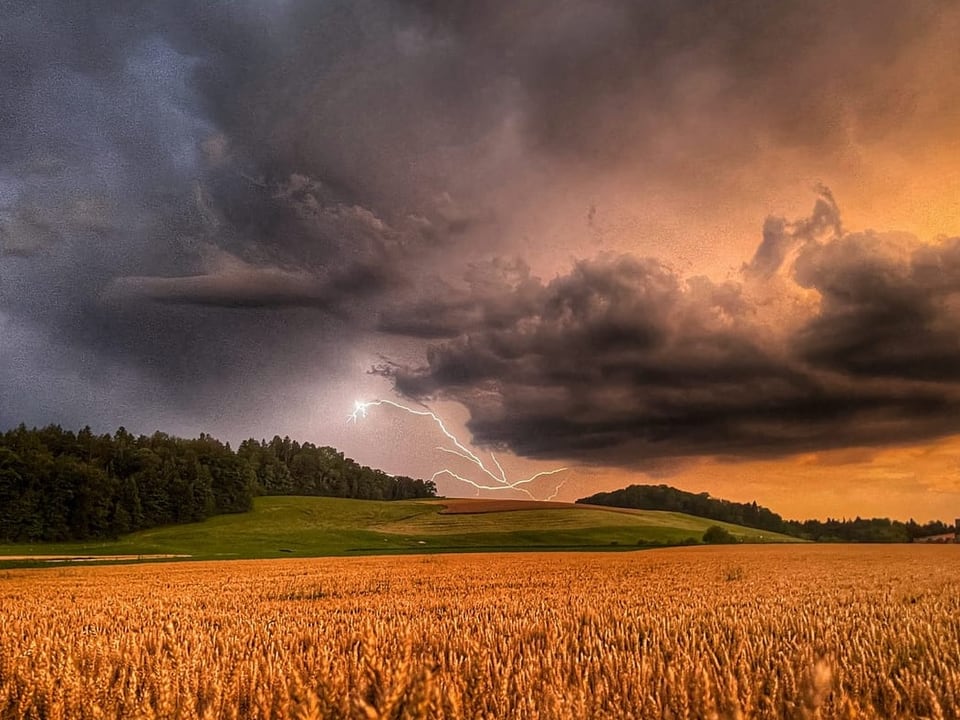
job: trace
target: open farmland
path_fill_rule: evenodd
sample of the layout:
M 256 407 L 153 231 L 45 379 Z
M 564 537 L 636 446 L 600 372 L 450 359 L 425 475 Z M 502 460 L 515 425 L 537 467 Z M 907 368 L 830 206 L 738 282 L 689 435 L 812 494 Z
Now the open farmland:
M 678 513 L 587 506 L 565 503 L 508 502 L 471 499 L 399 501 L 378 501 L 335 498 L 286 496 L 256 498 L 252 512 L 214 516 L 202 522 L 159 527 L 126 535 L 119 539 L 61 543 L 0 544 L 0 567 L 21 565 L 31 561 L 48 562 L 51 556 L 71 556 L 90 559 L 124 556 L 187 556 L 197 559 L 304 557 L 332 555 L 556 549 L 606 549 L 677 544 L 699 540 L 710 525 L 719 525 L 744 542 L 798 542 L 795 538 Z
M 0 577 L 0 718 L 220 718 L 566 718 L 615 717 L 654 718 L 960 718 L 960 547 L 781 546 L 679 548 L 640 553 L 460 555 L 272 560 L 2 571 Z

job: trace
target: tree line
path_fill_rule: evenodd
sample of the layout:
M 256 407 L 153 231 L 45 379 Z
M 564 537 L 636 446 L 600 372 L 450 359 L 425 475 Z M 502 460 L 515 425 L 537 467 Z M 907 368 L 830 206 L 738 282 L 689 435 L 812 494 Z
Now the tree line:
M 380 470 L 361 465 L 334 448 L 293 441 L 288 437 L 280 438 L 276 436 L 270 441 L 249 439 L 241 443 L 236 454 L 255 473 L 257 493 L 264 495 L 306 495 L 378 500 L 395 500 L 436 497 L 436 484 L 432 481 L 390 475 Z
M 916 539 L 952 532 L 954 527 L 941 521 L 932 521 L 922 525 L 911 520 L 906 523 L 886 518 L 809 520 L 800 521 L 783 519 L 780 515 L 756 503 L 739 503 L 712 497 L 707 493 L 691 493 L 665 485 L 633 485 L 616 491 L 599 493 L 575 501 L 579 503 L 639 509 L 678 512 L 788 535 L 817 542 L 910 542 Z
M 76 433 L 55 426 L 29 429 L 22 425 L 0 435 L 0 542 L 64 541 L 109 538 L 154 526 L 199 521 L 216 514 L 248 512 L 256 495 L 312 495 L 389 500 L 437 496 L 434 482 L 394 476 L 363 466 L 334 449 L 277 437 L 270 441 L 246 440 L 236 449 L 205 433 L 191 440 L 160 433 L 134 436 L 121 427 L 113 434 L 96 435 L 87 427 Z

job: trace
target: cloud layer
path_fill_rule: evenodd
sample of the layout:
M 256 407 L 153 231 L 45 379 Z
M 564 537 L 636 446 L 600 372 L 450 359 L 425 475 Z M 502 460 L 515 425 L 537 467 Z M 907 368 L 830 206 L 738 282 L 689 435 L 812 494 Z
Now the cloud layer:
M 165 417 L 187 418 L 223 434 L 272 433 L 274 419 L 351 403 L 355 380 L 378 352 L 403 361 L 390 373 L 402 393 L 460 398 L 470 410 L 476 439 L 533 456 L 613 456 L 626 465 L 651 456 L 722 452 L 757 454 L 938 435 L 955 429 L 946 408 L 955 392 L 956 249 L 950 240 L 925 246 L 912 238 L 880 233 L 844 234 L 830 196 L 804 221 L 768 220 L 758 253 L 728 282 L 689 277 L 675 269 L 682 252 L 650 228 L 669 215 L 677 237 L 737 268 L 746 260 L 727 236 L 692 229 L 699 213 L 770 213 L 758 188 L 854 178 L 877 156 L 917 161 L 949 155 L 960 119 L 960 87 L 941 68 L 959 65 L 960 3 L 926 0 L 737 2 L 725 0 L 521 0 L 515 3 L 408 0 L 100 2 L 48 0 L 4 6 L 0 62 L 0 427 L 23 421 L 153 428 Z M 635 201 L 641 229 L 611 222 L 608 207 Z M 310 428 L 319 437 L 342 423 L 339 409 Z M 425 368 L 408 367 L 427 342 L 434 342 Z M 601 227 L 612 254 L 594 259 Z
M 843 233 L 833 198 L 825 191 L 810 218 L 791 223 L 775 218 L 768 220 L 761 246 L 738 280 L 719 284 L 703 277 L 685 278 L 656 259 L 615 255 L 577 262 L 569 273 L 544 282 L 517 267 L 499 263 L 501 283 L 474 284 L 451 300 L 438 295 L 384 315 L 384 329 L 446 339 L 430 346 L 424 367 L 388 366 L 380 368 L 407 397 L 455 399 L 470 408 L 469 427 L 477 442 L 534 457 L 568 458 L 639 466 L 654 458 L 707 454 L 750 457 L 927 439 L 960 431 L 956 403 L 960 396 L 960 238 L 944 238 L 928 244 L 903 234 Z M 397 317 L 418 318 L 405 328 Z M 785 304 L 793 304 L 785 321 L 782 312 Z

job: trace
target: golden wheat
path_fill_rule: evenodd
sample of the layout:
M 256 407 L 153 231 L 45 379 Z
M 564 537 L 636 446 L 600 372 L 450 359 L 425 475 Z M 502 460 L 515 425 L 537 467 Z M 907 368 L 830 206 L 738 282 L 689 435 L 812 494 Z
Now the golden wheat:
M 195 563 L 0 571 L 0 718 L 519 718 L 960 718 L 960 547 L 782 547 L 694 548 L 611 554 L 468 555 Z

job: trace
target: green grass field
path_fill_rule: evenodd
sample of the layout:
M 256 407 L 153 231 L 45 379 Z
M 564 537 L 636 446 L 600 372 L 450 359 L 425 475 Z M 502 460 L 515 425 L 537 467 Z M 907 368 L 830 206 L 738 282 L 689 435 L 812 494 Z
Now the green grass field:
M 194 559 L 264 558 L 430 552 L 626 548 L 676 544 L 699 538 L 710 525 L 721 525 L 745 542 L 794 542 L 794 538 L 676 513 L 645 511 L 622 512 L 581 507 L 513 510 L 470 514 L 443 514 L 443 501 L 413 501 L 387 502 L 311 497 L 257 497 L 251 513 L 218 516 L 199 523 L 162 527 L 132 534 L 115 541 L 0 545 L 0 566 L 35 564 L 30 560 L 4 560 L 4 556 L 27 556 L 188 555 Z

